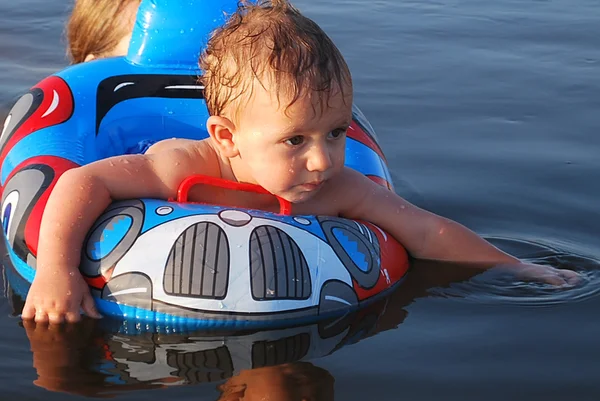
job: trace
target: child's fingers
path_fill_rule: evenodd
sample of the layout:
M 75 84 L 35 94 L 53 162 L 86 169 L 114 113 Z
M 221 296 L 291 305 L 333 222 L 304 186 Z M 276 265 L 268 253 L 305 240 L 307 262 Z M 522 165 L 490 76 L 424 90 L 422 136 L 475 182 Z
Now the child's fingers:
M 80 321 L 81 319 L 81 314 L 78 312 L 67 312 L 64 317 L 66 322 L 69 323 L 75 323 Z
M 89 292 L 87 292 L 83 297 L 82 306 L 83 312 L 88 316 L 92 318 L 98 319 L 102 318 L 102 316 L 98 311 L 94 302 L 93 298 Z
M 38 323 L 48 323 L 49 320 L 47 312 L 41 309 L 37 309 L 35 313 L 35 322 Z
M 581 283 L 581 279 L 580 275 L 576 272 L 571 270 L 561 269 L 556 269 L 553 275 L 547 278 L 547 283 L 557 286 L 566 286 L 564 285 L 571 286 L 576 285 Z
M 36 312 L 36 308 L 26 303 L 24 307 L 22 312 L 21 317 L 24 320 L 32 320 L 35 318 Z
M 31 331 L 35 330 L 36 326 L 35 322 L 31 319 L 26 319 L 28 320 L 23 320 L 23 326 L 28 332 Z
M 582 279 L 582 278 L 577 272 L 570 270 L 562 270 L 561 273 L 567 284 L 572 285 L 576 285 L 581 283 Z
M 48 322 L 51 324 L 60 324 L 64 322 L 64 315 L 63 313 L 55 312 L 50 312 L 47 314 L 48 320 Z

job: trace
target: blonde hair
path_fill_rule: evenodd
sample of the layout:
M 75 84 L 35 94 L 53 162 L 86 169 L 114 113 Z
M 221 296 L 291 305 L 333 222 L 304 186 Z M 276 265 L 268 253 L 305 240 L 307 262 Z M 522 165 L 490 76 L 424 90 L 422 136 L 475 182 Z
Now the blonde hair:
M 66 28 L 67 54 L 72 64 L 83 63 L 88 55 L 99 57 L 111 52 L 117 46 L 119 42 L 132 28 L 122 17 L 123 12 L 129 4 L 134 2 L 139 4 L 141 0 L 75 0 L 74 6 Z
M 251 95 L 256 81 L 263 87 L 273 91 L 279 102 L 282 96 L 289 101 L 287 108 L 303 96 L 318 96 L 319 106 L 322 110 L 334 92 L 339 91 L 344 95 L 344 91 L 351 87 L 351 77 L 349 69 L 341 53 L 324 31 L 312 20 L 304 16 L 286 0 L 260 0 L 256 2 L 242 1 L 237 10 L 222 27 L 214 31 L 199 61 L 200 67 L 203 71 L 200 81 L 205 87 L 205 98 L 210 115 L 220 115 L 232 103 L 240 104 L 240 98 L 248 99 Z

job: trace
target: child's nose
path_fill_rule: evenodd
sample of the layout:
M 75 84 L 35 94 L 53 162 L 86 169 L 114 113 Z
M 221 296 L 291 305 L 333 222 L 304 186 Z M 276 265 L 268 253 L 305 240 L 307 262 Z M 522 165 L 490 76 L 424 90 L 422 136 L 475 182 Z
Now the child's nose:
M 310 171 L 325 171 L 332 167 L 332 161 L 331 156 L 329 150 L 326 146 L 319 145 L 315 145 L 311 147 L 309 157 L 308 156 L 307 169 Z

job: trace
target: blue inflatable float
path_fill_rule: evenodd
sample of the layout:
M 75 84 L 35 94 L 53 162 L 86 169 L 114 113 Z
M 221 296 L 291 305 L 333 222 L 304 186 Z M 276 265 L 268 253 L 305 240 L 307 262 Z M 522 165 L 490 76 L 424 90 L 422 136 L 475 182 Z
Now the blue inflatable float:
M 177 200 L 133 199 L 112 204 L 92 227 L 84 244 L 80 269 L 89 284 L 102 314 L 149 322 L 199 327 L 262 327 L 311 321 L 324 316 L 348 311 L 372 300 L 401 281 L 408 269 L 407 253 L 399 244 L 374 224 L 324 216 L 292 216 L 282 200 L 280 213 L 187 203 L 186 190 L 207 178 L 191 177 L 183 183 Z M 112 156 L 139 152 L 145 144 L 172 137 L 196 139 L 207 138 L 204 124 L 208 116 L 203 97 L 203 89 L 198 83 L 198 56 L 211 31 L 224 22 L 225 14 L 236 9 L 237 0 L 191 1 L 144 0 L 141 4 L 127 57 L 99 60 L 70 67 L 41 81 L 16 102 L 5 122 L 0 139 L 0 183 L 2 191 L 1 219 L 11 261 L 20 276 L 31 283 L 35 274 L 39 228 L 46 201 L 58 178 L 66 170 Z M 392 190 L 390 175 L 372 129 L 356 107 L 346 146 L 346 164 Z M 234 184 L 213 180 L 212 185 L 233 185 L 242 190 L 260 190 L 245 184 Z

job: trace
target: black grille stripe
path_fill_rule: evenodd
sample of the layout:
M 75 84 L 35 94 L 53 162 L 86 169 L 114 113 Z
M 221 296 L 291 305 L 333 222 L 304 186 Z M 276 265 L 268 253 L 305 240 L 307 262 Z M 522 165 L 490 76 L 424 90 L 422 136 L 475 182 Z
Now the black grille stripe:
M 233 375 L 234 371 L 233 363 L 230 352 L 226 346 L 222 346 L 217 348 L 204 351 L 200 351 L 191 353 L 183 353 L 177 350 L 167 350 L 167 364 L 177 370 L 177 377 L 185 377 L 188 383 L 201 383 L 218 381 L 229 378 Z
M 269 366 L 273 366 L 298 361 L 305 357 L 308 353 L 311 339 L 309 333 L 302 333 L 297 335 L 280 339 L 273 341 L 263 341 L 253 344 L 252 351 L 252 367 L 257 368 Z
M 255 228 L 250 237 L 250 262 L 252 294 L 255 300 L 276 299 L 293 299 L 300 300 L 307 299 L 311 296 L 312 290 L 311 280 L 306 260 L 299 247 L 287 233 L 275 227 L 266 225 Z
M 225 233 L 218 225 L 208 222 L 202 222 L 189 227 L 179 236 L 171 250 L 167 263 L 163 283 L 165 293 L 169 295 L 185 296 L 214 299 L 224 299 L 227 293 L 230 260 L 228 240 Z

